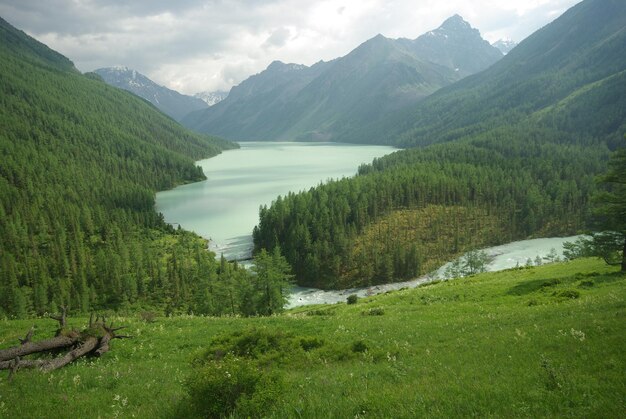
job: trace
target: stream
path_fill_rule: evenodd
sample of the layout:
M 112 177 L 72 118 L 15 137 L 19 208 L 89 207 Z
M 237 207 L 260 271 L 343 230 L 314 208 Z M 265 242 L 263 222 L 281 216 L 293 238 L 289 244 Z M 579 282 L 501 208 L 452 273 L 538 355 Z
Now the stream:
M 340 302 L 345 302 L 347 297 L 352 294 L 362 297 L 378 294 L 393 290 L 398 290 L 404 288 L 414 288 L 431 281 L 445 279 L 446 268 L 453 262 L 448 262 L 430 274 L 408 281 L 377 285 L 370 287 L 355 288 L 343 290 L 334 290 L 326 291 L 313 288 L 293 287 L 286 307 L 290 308 L 307 305 L 320 304 L 334 304 Z M 563 242 L 574 242 L 579 236 L 544 238 L 518 241 L 498 246 L 482 249 L 492 259 L 486 267 L 486 272 L 498 271 L 526 265 L 528 259 L 535 260 L 537 256 L 544 258 L 555 251 L 558 256 L 562 258 Z

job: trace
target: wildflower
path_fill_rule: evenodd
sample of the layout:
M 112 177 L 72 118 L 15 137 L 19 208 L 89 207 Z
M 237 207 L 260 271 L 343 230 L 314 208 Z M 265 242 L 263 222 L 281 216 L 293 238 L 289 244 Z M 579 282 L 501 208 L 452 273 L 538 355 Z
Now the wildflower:
M 580 341 L 584 341 L 586 337 L 585 333 L 579 330 L 574 330 L 576 329 L 571 328 L 570 335 L 571 333 L 571 336 Z

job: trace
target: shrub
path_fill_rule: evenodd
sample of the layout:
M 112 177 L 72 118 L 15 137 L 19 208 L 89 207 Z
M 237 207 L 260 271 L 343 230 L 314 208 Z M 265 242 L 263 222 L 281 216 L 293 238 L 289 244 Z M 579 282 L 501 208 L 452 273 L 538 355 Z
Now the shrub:
M 277 401 L 281 393 L 282 379 L 276 372 L 264 372 L 253 360 L 229 356 L 220 361 L 209 361 L 201 368 L 196 369 L 188 379 L 186 388 L 189 395 L 191 408 L 201 417 L 218 418 L 230 416 L 236 412 L 238 416 L 247 417 L 260 417 L 267 413 L 268 409 Z
M 156 321 L 157 314 L 155 312 L 151 311 L 144 311 L 139 313 L 139 316 L 141 320 L 147 323 L 152 323 Z
M 279 359 L 292 354 L 299 349 L 299 341 L 291 334 L 276 330 L 252 328 L 246 330 L 220 335 L 213 338 L 203 356 L 196 360 L 196 362 L 202 362 L 206 360 L 218 360 L 229 354 L 239 357 L 269 361 L 273 359 Z
M 336 313 L 332 310 L 328 309 L 317 309 L 315 310 L 311 310 L 306 312 L 307 317 L 308 316 L 322 316 L 333 315 Z
M 301 338 L 300 339 L 300 346 L 303 350 L 308 352 L 309 351 L 322 347 L 324 344 L 324 340 L 320 339 L 316 337 L 303 337 Z
M 591 280 L 584 280 L 580 282 L 579 287 L 584 288 L 591 288 L 594 286 L 594 282 Z
M 368 310 L 362 312 L 362 315 L 377 316 L 385 315 L 384 314 L 385 312 L 383 307 L 378 307 L 374 308 L 371 308 Z
M 545 288 L 555 286 L 561 283 L 561 280 L 557 278 L 555 278 L 543 282 L 541 285 L 542 288 Z
M 358 300 L 358 296 L 355 294 L 353 294 L 347 297 L 347 304 L 351 305 L 352 304 L 356 304 Z
M 361 340 L 359 340 L 354 342 L 353 343 L 351 348 L 352 350 L 352 352 L 358 353 L 362 353 L 367 351 L 368 349 L 366 343 Z
M 559 297 L 571 299 L 576 299 L 580 297 L 580 292 L 575 290 L 565 290 L 558 293 L 558 295 Z

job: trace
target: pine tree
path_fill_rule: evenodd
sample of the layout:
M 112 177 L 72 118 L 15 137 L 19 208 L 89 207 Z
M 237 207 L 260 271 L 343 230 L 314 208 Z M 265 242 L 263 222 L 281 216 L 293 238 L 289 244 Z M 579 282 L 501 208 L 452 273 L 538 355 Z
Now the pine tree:
M 599 228 L 604 232 L 594 234 L 592 241 L 593 252 L 604 259 L 609 264 L 621 265 L 621 271 L 626 273 L 626 147 L 617 150 L 610 156 L 609 168 L 606 174 L 600 178 L 600 182 L 607 188 L 596 196 L 597 207 L 594 212 L 597 217 Z

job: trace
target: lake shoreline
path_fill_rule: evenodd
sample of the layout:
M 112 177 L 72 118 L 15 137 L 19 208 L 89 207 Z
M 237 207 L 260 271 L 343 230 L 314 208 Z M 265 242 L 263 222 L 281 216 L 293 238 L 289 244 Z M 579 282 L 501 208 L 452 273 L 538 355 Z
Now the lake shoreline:
M 162 213 L 166 222 L 178 225 L 208 240 L 208 248 L 219 257 L 223 254 L 229 260 L 247 259 L 251 256 L 253 227 L 258 224 L 258 214 L 260 205 L 269 205 L 279 196 L 308 189 L 326 181 L 356 175 L 359 165 L 371 163 L 374 159 L 397 151 L 397 147 L 323 142 L 253 142 L 239 142 L 240 149 L 226 150 L 216 156 L 195 162 L 203 168 L 206 180 L 187 184 L 156 194 L 155 211 Z

